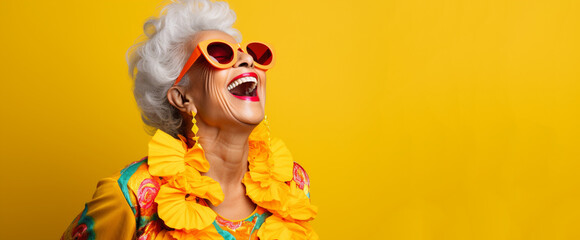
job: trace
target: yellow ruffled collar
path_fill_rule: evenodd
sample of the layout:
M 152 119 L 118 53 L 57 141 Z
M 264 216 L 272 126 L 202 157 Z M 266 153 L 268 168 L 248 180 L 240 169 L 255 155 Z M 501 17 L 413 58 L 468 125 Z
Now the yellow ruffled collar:
M 149 144 L 148 164 L 150 174 L 164 179 L 155 201 L 158 205 L 158 214 L 167 226 L 173 229 L 168 234 L 175 239 L 223 239 L 212 224 L 217 215 L 212 209 L 199 203 L 206 200 L 218 206 L 224 199 L 224 195 L 218 182 L 209 177 L 201 175 L 201 172 L 207 172 L 210 166 L 205 156 L 203 149 L 197 140 L 193 147 L 187 148 L 186 139 L 181 135 L 178 140 L 158 129 Z M 308 222 L 316 216 L 317 208 L 311 204 L 307 196 L 296 185 L 293 181 L 293 166 L 294 162 L 290 153 L 281 140 L 271 139 L 267 122 L 266 119 L 254 129 L 249 138 L 249 152 L 248 156 L 249 168 L 242 181 L 246 188 L 246 193 L 257 205 L 270 211 L 273 215 L 268 218 L 257 233 L 261 240 L 273 239 L 316 239 L 317 237 Z

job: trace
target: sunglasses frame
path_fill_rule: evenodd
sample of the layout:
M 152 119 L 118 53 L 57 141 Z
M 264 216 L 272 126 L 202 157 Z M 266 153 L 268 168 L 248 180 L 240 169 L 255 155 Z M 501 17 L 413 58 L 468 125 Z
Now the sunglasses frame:
M 247 46 L 253 43 L 256 43 L 264 45 L 269 49 L 272 54 L 272 58 L 269 64 L 265 65 L 260 64 L 253 60 L 254 66 L 259 69 L 266 71 L 273 67 L 275 58 L 274 57 L 274 51 L 269 45 L 262 42 L 252 42 L 245 44 L 243 48 L 239 43 L 234 45 L 230 43 L 220 39 L 213 39 L 209 40 L 206 40 L 199 43 L 198 44 L 185 64 L 181 72 L 175 81 L 174 86 L 178 84 L 198 58 L 203 55 L 208 62 L 214 67 L 220 69 L 226 69 L 232 67 L 237 61 L 238 50 L 241 49 L 245 54 L 247 50 Z M 223 64 L 216 61 L 214 59 L 207 51 L 208 46 L 213 43 L 222 43 L 228 45 L 232 49 L 233 53 L 232 59 L 229 63 Z

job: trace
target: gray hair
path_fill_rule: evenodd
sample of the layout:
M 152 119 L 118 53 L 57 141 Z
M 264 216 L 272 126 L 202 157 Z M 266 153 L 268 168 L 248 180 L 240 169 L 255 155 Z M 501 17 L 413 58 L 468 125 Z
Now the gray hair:
M 193 50 L 188 44 L 196 32 L 206 30 L 220 30 L 234 37 L 237 41 L 241 43 L 241 33 L 232 27 L 236 17 L 235 12 L 229 8 L 228 4 L 224 2 L 214 2 L 207 0 L 174 0 L 162 10 L 159 18 L 149 18 L 144 25 L 144 39 L 130 47 L 127 53 L 127 61 L 129 68 L 129 73 L 134 81 L 134 96 L 141 113 L 142 120 L 148 127 L 147 132 L 152 135 L 156 129 L 160 129 L 169 134 L 175 136 L 180 133 L 179 129 L 182 123 L 182 118 L 178 110 L 167 101 L 167 91 L 173 84 Z M 179 84 L 187 86 L 189 81 L 187 74 Z

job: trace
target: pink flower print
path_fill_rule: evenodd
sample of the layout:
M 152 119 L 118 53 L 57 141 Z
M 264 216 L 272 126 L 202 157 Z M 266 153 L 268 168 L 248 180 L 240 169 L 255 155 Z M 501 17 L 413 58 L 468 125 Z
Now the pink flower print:
M 84 240 L 88 239 L 88 233 L 87 229 L 88 229 L 86 224 L 79 224 L 73 229 L 72 234 L 72 239 L 77 240 Z
M 142 209 L 146 210 L 150 208 L 152 206 L 160 188 L 159 184 L 154 180 L 152 179 L 146 179 L 144 180 L 143 180 L 139 187 L 137 195 L 139 204 Z
M 223 226 L 229 228 L 229 229 L 234 231 L 238 228 L 242 226 L 242 222 L 244 221 L 237 221 L 233 222 L 223 218 L 217 215 L 216 220 L 218 224 L 218 225 Z
M 299 164 L 295 163 L 294 162 L 293 175 L 294 175 L 293 179 L 296 183 L 297 185 L 300 189 L 304 189 L 304 187 L 305 185 L 309 186 L 310 183 L 309 178 L 305 171 Z

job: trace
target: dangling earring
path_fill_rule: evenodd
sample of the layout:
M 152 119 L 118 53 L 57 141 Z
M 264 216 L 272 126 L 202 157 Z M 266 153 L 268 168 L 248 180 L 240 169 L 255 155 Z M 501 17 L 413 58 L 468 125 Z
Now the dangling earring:
M 266 128 L 267 138 L 268 142 L 267 142 L 270 147 L 271 147 L 271 138 L 269 122 L 266 114 L 264 117 L 264 118 L 263 122 Z
M 251 133 L 249 137 L 250 141 L 263 141 L 267 143 L 269 147 L 270 145 L 271 139 L 270 135 L 270 131 L 269 122 L 266 115 L 264 118 L 254 129 Z
M 192 138 L 193 141 L 195 141 L 195 145 L 199 145 L 199 136 L 197 136 L 199 129 L 196 123 L 197 123 L 195 116 L 196 116 L 196 112 L 193 112 L 192 110 L 192 120 L 191 120 L 193 125 L 191 129 L 194 135 Z

